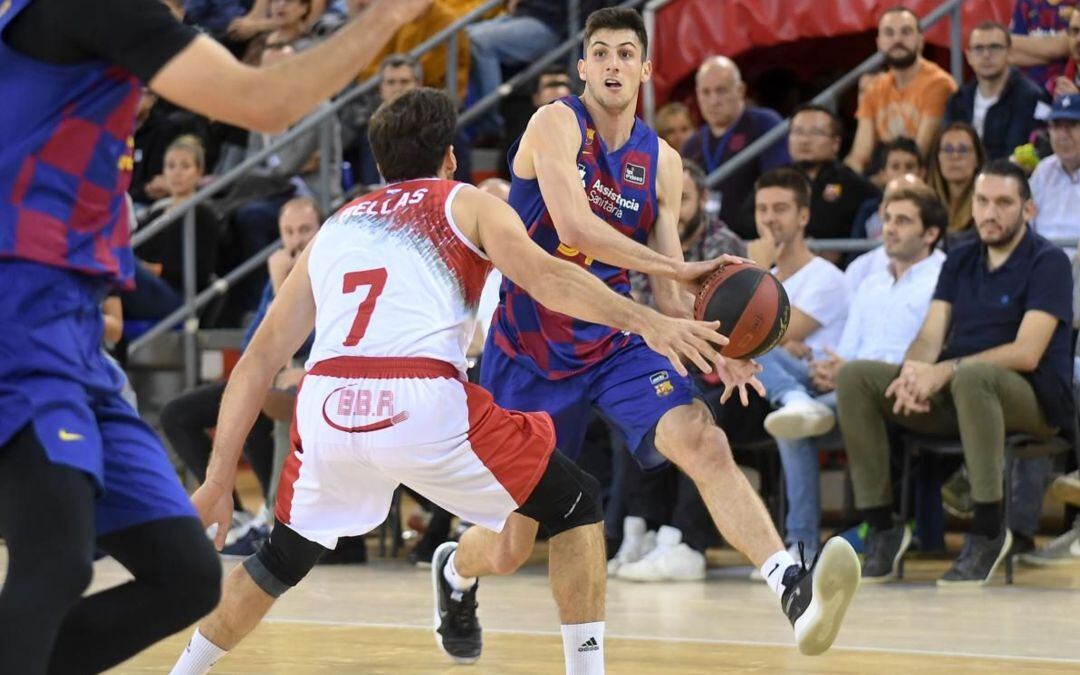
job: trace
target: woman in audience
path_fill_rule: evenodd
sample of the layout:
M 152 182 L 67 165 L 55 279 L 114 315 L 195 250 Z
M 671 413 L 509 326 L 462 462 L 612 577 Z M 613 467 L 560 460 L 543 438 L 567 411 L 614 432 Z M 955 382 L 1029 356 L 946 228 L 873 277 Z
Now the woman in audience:
M 945 241 L 946 247 L 973 235 L 972 198 L 975 176 L 986 161 L 985 153 L 975 129 L 965 122 L 953 122 L 942 129 L 932 142 L 928 155 L 928 181 L 931 187 L 947 207 L 949 214 L 949 223 Z
M 689 110 L 686 105 L 679 102 L 671 102 L 658 109 L 655 116 L 655 125 L 658 135 L 674 149 L 680 153 L 684 143 L 696 130 Z
M 138 248 L 134 290 L 122 294 L 123 314 L 127 319 L 162 319 L 183 304 L 183 224 L 179 222 L 171 225 Z M 204 174 L 205 160 L 203 146 L 195 136 L 185 135 L 174 140 L 166 149 L 163 174 L 170 196 L 155 203 L 140 224 L 145 226 L 164 214 L 174 210 L 193 196 Z M 212 210 L 203 204 L 195 207 L 196 234 L 195 251 L 195 278 L 197 290 L 202 290 L 210 284 L 215 266 L 218 246 L 218 219 Z

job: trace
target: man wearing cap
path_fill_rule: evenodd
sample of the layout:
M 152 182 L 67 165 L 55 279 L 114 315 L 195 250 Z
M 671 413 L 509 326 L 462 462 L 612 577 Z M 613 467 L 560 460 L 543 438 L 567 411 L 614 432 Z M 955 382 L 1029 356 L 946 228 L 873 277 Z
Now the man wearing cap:
M 1049 118 L 1049 136 L 1053 154 L 1040 161 L 1031 177 L 1031 186 L 1037 212 L 1032 224 L 1036 232 L 1049 239 L 1063 238 L 1074 239 L 1080 237 L 1080 222 L 1075 215 L 1080 212 L 1080 94 L 1071 94 L 1055 99 Z M 1068 252 L 1071 257 L 1075 251 L 1075 246 L 1070 245 Z

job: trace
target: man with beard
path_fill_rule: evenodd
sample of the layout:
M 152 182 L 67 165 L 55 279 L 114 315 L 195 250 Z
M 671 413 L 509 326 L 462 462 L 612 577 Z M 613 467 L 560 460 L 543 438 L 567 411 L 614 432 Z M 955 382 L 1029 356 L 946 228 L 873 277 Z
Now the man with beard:
M 879 21 L 877 45 L 889 70 L 872 81 L 861 98 L 857 113 L 858 125 L 852 149 L 844 163 L 857 171 L 865 171 L 877 144 L 886 143 L 899 136 L 906 136 L 914 139 L 922 152 L 926 153 L 940 125 L 948 98 L 956 91 L 957 85 L 946 71 L 922 57 L 923 37 L 916 15 L 910 9 L 895 7 L 885 11 Z
M 1004 440 L 1006 432 L 1025 432 L 1044 439 L 1072 429 L 1075 411 L 1071 386 L 1070 329 L 1072 319 L 1071 270 L 1066 254 L 1026 226 L 1036 212 L 1024 171 L 1002 159 L 987 164 L 976 178 L 972 208 L 979 239 L 954 247 L 943 265 L 927 316 L 900 366 L 876 361 L 853 361 L 842 366 L 837 376 L 838 413 L 854 486 L 855 501 L 870 526 L 863 566 L 863 582 L 891 580 L 912 538 L 906 523 L 893 523 L 887 421 L 919 433 L 961 439 L 974 502 L 974 518 L 960 556 L 937 584 L 975 586 L 986 584 L 1011 547 L 1013 538 L 1002 518 Z
M 990 160 L 1009 157 L 1018 146 L 1027 143 L 1032 132 L 1038 125 L 1034 115 L 1038 103 L 1050 101 L 1047 93 L 1026 77 L 1018 69 L 1009 67 L 1009 52 L 1011 37 L 1006 27 L 998 22 L 988 21 L 979 24 L 971 31 L 966 57 L 975 75 L 975 79 L 965 84 L 948 101 L 944 123 L 961 121 L 971 124 L 976 130 Z

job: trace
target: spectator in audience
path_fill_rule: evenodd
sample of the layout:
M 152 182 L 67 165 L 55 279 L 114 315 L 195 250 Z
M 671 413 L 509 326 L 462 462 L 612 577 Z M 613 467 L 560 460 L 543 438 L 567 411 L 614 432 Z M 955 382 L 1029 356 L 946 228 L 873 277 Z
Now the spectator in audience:
M 148 87 L 143 87 L 137 111 L 134 141 L 132 177 L 128 192 L 136 204 L 146 206 L 169 195 L 163 172 L 165 152 L 170 143 L 179 135 L 179 130 L 157 106 L 158 98 Z
M 165 405 L 161 413 L 162 429 L 172 448 L 199 481 L 203 481 L 211 451 L 211 440 L 206 431 L 215 426 L 226 382 L 220 381 L 204 385 L 182 394 Z M 267 259 L 268 281 L 265 286 L 260 304 L 242 342 L 242 349 L 246 347 L 278 291 L 295 264 L 300 254 L 316 234 L 322 223 L 322 216 L 316 203 L 309 198 L 299 197 L 286 202 L 279 212 L 279 227 L 282 247 Z M 274 496 L 271 492 L 271 477 L 273 470 L 273 421 L 265 414 L 260 414 L 245 444 L 245 454 L 259 482 L 266 504 L 272 504 Z M 237 510 L 226 544 L 226 553 L 239 553 L 250 548 L 256 539 L 265 536 L 269 522 L 269 512 L 264 512 L 257 521 L 250 512 L 244 510 L 238 497 L 233 495 Z M 310 348 L 310 339 L 298 353 L 305 355 Z M 282 388 L 289 383 L 278 383 Z
M 1046 238 L 1080 238 L 1080 94 L 1072 94 L 1056 99 L 1049 117 L 1049 137 L 1053 154 L 1041 161 L 1031 176 L 1031 187 L 1037 211 L 1032 224 L 1033 229 Z M 1075 246 L 1070 246 L 1068 252 L 1071 256 L 1075 251 Z
M 1002 469 L 1005 432 L 1022 431 L 1044 438 L 1073 428 L 1074 409 L 1069 338 L 1072 315 L 1070 263 L 1062 251 L 1027 227 L 1036 210 L 1025 174 L 1018 167 L 1000 159 L 983 167 L 976 181 L 973 207 L 979 239 L 952 249 L 943 266 L 928 315 L 901 366 L 873 361 L 847 362 L 837 374 L 838 412 L 854 486 L 856 504 L 870 525 L 863 568 L 863 583 L 892 579 L 912 536 L 906 523 L 893 523 L 886 420 L 922 434 L 960 437 L 971 482 L 974 510 L 973 524 L 960 555 L 938 584 L 984 585 L 1012 546 L 1012 534 L 1002 522 Z
M 532 87 L 533 92 L 529 101 L 524 105 L 511 105 L 504 108 L 505 122 L 503 140 L 497 151 L 500 160 L 497 164 L 497 175 L 507 181 L 511 179 L 509 163 L 505 161 L 511 147 L 524 133 L 533 114 L 541 107 L 566 96 L 576 94 L 575 85 L 567 71 L 564 63 L 560 61 L 549 65 L 535 80 Z
M 884 247 L 888 261 L 887 266 L 870 274 L 853 295 L 841 338 L 835 350 L 827 350 L 826 357 L 810 361 L 806 377 L 792 376 L 788 369 L 771 372 L 776 380 L 768 391 L 771 400 L 783 399 L 788 403 L 770 415 L 784 471 L 787 505 L 785 540 L 792 548 L 802 541 L 809 557 L 816 551 L 820 542 L 820 483 L 818 453 L 820 440 L 839 442 L 836 433 L 830 434 L 828 439 L 812 440 L 818 418 L 823 419 L 826 407 L 830 418 L 837 410 L 835 386 L 836 373 L 846 360 L 865 359 L 900 364 L 907 347 L 915 337 L 927 313 L 944 257 L 933 250 L 947 223 L 946 209 L 926 186 L 894 190 L 884 201 L 885 222 Z M 824 407 L 814 414 L 807 403 L 811 400 Z
M 782 121 L 777 112 L 764 108 L 746 107 L 746 88 L 737 65 L 727 56 L 713 56 L 706 59 L 698 69 L 695 81 L 698 106 L 705 123 L 683 146 L 682 155 L 702 167 L 708 175 L 732 157 Z M 757 158 L 714 187 L 720 200 L 720 219 L 731 226 L 737 234 L 746 239 L 754 238 L 753 227 L 741 229 L 737 219 L 745 195 L 752 192 L 755 180 L 766 170 L 791 163 L 786 146 L 782 139 Z
M 1038 124 L 1034 116 L 1037 103 L 1050 100 L 1047 93 L 1014 68 L 1009 68 L 1009 55 L 1010 35 L 1006 27 L 997 22 L 987 21 L 976 26 L 970 34 L 966 58 L 975 75 L 975 79 L 965 84 L 949 98 L 944 119 L 946 124 L 960 120 L 972 125 L 982 142 L 988 160 L 1008 158 L 1017 147 L 1027 143 Z
M 136 249 L 138 257 L 135 273 L 135 289 L 121 293 L 124 316 L 128 319 L 156 320 L 167 316 L 183 304 L 184 281 L 183 222 L 176 222 Z M 163 176 L 170 196 L 153 204 L 142 222 L 147 224 L 178 207 L 193 196 L 203 175 L 205 158 L 203 148 L 199 140 L 193 136 L 181 136 L 170 144 L 165 154 Z M 195 282 L 197 291 L 201 291 L 211 283 L 216 263 L 219 229 L 219 221 L 212 209 L 203 203 L 195 207 Z
M 974 237 L 974 221 L 972 215 L 972 198 L 976 176 L 986 161 L 985 152 L 974 128 L 965 122 L 952 122 L 943 128 L 933 140 L 928 157 L 928 183 L 949 210 L 949 225 L 945 238 L 946 248 L 963 238 Z
M 922 152 L 927 152 L 944 114 L 947 100 L 957 87 L 949 74 L 934 63 L 922 57 L 923 37 L 916 15 L 910 10 L 902 7 L 894 7 L 883 12 L 878 25 L 877 48 L 884 55 L 889 71 L 874 78 L 861 98 L 857 112 L 858 125 L 851 151 L 846 160 L 847 164 L 857 171 L 865 172 L 877 144 L 886 143 L 901 135 L 913 138 Z
M 187 24 L 198 26 L 219 41 L 226 39 L 230 32 L 236 31 L 237 36 L 246 41 L 260 32 L 271 30 L 277 25 L 269 19 L 265 4 L 261 5 L 262 13 L 245 20 L 247 13 L 244 2 L 240 0 L 184 0 L 184 20 Z M 255 25 L 256 19 L 260 19 L 264 21 Z
M 922 178 L 925 170 L 925 164 L 922 156 L 913 140 L 906 137 L 899 137 L 884 146 L 883 155 L 882 170 L 879 174 L 884 185 L 909 174 Z M 883 215 L 880 210 L 883 199 L 865 201 L 855 216 L 851 237 L 859 239 L 863 238 L 875 241 L 880 240 L 883 227 Z
M 1010 52 L 1010 60 L 1012 64 L 1025 70 L 1027 76 L 1048 91 L 1053 93 L 1068 64 L 1071 38 L 1068 29 L 1076 14 L 1075 9 L 1078 0 L 1017 0 L 1012 21 L 1012 46 Z
M 680 152 L 688 139 L 694 132 L 694 125 L 690 110 L 686 105 L 680 102 L 674 101 L 666 104 L 655 112 L 655 127 L 658 134 L 668 145 Z
M 314 22 L 325 7 L 325 0 L 321 3 L 323 7 L 316 9 L 312 0 L 269 0 L 270 15 L 277 26 L 265 36 L 265 46 L 271 48 L 289 46 L 295 51 L 301 51 L 312 44 L 313 38 L 309 31 Z

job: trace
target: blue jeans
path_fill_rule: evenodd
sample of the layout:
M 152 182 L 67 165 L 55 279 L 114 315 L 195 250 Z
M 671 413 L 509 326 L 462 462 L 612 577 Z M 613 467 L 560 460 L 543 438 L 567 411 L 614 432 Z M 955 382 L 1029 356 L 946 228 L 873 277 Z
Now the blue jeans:
M 478 101 L 497 89 L 502 83 L 502 66 L 522 66 L 553 49 L 558 43 L 558 34 L 547 25 L 533 17 L 505 15 L 494 19 L 473 24 L 466 28 L 471 45 L 471 61 L 469 89 L 470 102 Z M 496 108 L 478 123 L 478 131 L 482 133 L 498 133 L 502 131 L 503 121 Z
M 773 407 L 780 407 L 780 402 L 784 395 L 792 391 L 801 390 L 809 395 L 813 395 L 810 379 L 808 362 L 793 356 L 782 348 L 777 348 L 756 359 L 763 368 L 762 372 L 758 374 L 758 378 L 766 389 L 766 398 Z

